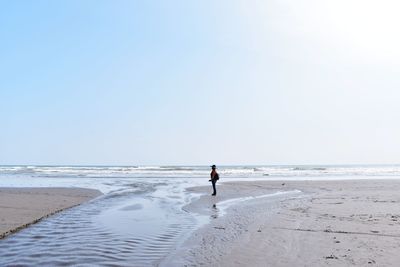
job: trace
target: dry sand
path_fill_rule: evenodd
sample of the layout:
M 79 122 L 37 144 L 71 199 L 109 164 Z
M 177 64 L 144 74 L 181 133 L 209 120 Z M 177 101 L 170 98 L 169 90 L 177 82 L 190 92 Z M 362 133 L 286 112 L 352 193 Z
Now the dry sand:
M 74 188 L 0 188 L 0 238 L 4 238 L 6 236 L 42 219 L 65 209 L 78 205 L 95 197 L 101 195 L 100 191 L 90 189 Z
M 195 192 L 206 193 L 198 200 L 184 208 L 188 211 L 208 216 L 211 222 L 199 229 L 180 246 L 177 251 L 161 264 L 167 266 L 318 266 L 398 266 L 400 261 L 400 185 L 400 180 L 349 180 L 345 181 L 295 181 L 274 182 L 270 181 L 240 182 L 220 184 L 218 188 L 219 197 L 209 197 L 210 187 L 191 188 Z M 300 189 L 303 193 L 250 200 L 232 205 L 222 217 L 218 208 L 221 201 L 231 198 L 262 195 L 280 190 Z

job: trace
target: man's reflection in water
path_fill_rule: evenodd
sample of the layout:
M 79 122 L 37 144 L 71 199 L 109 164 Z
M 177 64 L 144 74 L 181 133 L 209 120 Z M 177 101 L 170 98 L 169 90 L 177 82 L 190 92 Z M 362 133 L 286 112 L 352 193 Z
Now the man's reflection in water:
M 218 214 L 219 210 L 216 205 L 215 202 L 212 206 L 212 213 L 211 218 L 214 219 L 218 218 Z

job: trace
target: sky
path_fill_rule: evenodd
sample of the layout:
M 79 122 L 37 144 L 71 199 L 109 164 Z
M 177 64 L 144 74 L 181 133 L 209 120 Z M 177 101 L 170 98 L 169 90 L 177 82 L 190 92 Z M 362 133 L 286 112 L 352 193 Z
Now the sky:
M 19 0 L 0 1 L 0 164 L 87 165 L 134 165 L 333 164 L 400 164 L 400 31 L 399 2 L 392 0 L 256 0 L 140 1 L 70 0 L 66 1 Z

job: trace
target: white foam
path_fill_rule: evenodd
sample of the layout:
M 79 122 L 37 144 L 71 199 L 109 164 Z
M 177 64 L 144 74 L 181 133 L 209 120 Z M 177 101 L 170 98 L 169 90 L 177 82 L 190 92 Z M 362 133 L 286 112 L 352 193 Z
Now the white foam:
M 223 212 L 219 215 L 223 216 L 228 208 L 229 208 L 242 202 L 259 199 L 267 198 L 271 198 L 279 196 L 299 194 L 302 193 L 300 190 L 292 190 L 288 191 L 278 191 L 273 193 L 256 196 L 241 197 L 239 198 L 230 199 L 216 203 L 216 207 L 218 207 L 219 212 Z

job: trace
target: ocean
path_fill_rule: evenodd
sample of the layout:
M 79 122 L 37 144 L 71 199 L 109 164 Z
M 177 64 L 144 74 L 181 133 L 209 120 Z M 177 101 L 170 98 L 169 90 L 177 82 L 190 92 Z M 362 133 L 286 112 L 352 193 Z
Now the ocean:
M 71 266 L 152 266 L 157 265 L 188 237 L 194 231 L 208 222 L 209 218 L 201 215 L 186 212 L 183 207 L 201 195 L 186 191 L 187 187 L 208 185 L 210 168 L 206 166 L 0 166 L 0 187 L 80 187 L 98 189 L 105 195 L 80 206 L 64 211 L 5 238 L 0 240 L 0 266 Z M 398 179 L 400 175 L 400 165 L 327 165 L 309 166 L 219 166 L 220 182 L 246 180 L 330 180 L 353 179 Z M 234 205 L 236 201 L 225 201 L 222 206 Z

